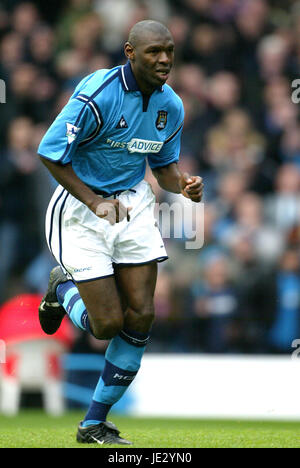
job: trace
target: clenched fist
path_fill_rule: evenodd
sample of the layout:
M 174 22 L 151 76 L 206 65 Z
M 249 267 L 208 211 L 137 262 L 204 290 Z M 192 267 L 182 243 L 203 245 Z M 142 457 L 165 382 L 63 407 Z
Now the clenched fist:
M 190 176 L 186 173 L 185 173 L 181 176 L 179 184 L 180 182 L 181 191 L 182 195 L 188 198 L 197 203 L 199 203 L 202 199 L 204 185 L 201 177 L 197 176 Z

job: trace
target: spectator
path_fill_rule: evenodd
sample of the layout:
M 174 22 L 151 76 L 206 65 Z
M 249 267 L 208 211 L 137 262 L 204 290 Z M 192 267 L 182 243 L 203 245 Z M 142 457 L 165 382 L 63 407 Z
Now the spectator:
M 232 237 L 229 248 L 229 252 L 232 262 L 234 288 L 237 295 L 239 314 L 236 321 L 236 343 L 237 347 L 241 352 L 248 353 L 264 353 L 268 352 L 268 347 L 266 341 L 266 336 L 273 318 L 276 301 L 273 284 L 270 280 L 273 267 L 264 261 L 258 253 L 255 244 L 254 239 L 242 231 Z
M 295 225 L 299 224 L 300 214 L 299 194 L 300 188 L 300 170 L 292 164 L 284 164 L 278 169 L 275 184 L 275 192 L 265 199 L 265 209 L 266 217 L 276 230 L 283 230 L 285 234 Z
M 288 248 L 283 254 L 281 258 L 278 271 L 275 278 L 276 295 L 277 299 L 274 319 L 268 334 L 271 351 L 279 353 L 291 353 L 292 340 L 299 338 L 300 328 L 300 301 L 299 288 L 300 284 L 299 275 L 299 249 Z
M 32 175 L 37 166 L 37 161 L 30 149 L 32 130 L 32 122 L 26 117 L 20 117 L 11 122 L 9 129 L 8 142 L 6 150 L 1 152 L 0 161 L 1 168 L 0 173 L 0 257 L 0 303 L 4 298 L 4 294 L 8 285 L 8 279 L 18 260 L 19 264 L 23 254 L 26 259 L 26 256 L 32 247 L 29 233 L 31 221 L 34 226 L 34 212 L 32 208 L 32 203 L 34 203 L 34 197 L 30 196 L 30 183 Z
M 238 306 L 236 294 L 231 284 L 229 262 L 225 257 L 212 255 L 212 258 L 208 259 L 205 266 L 203 282 L 195 282 L 193 290 L 195 299 L 194 306 L 194 312 L 199 322 L 200 328 L 200 336 L 205 336 L 202 346 L 203 351 L 208 352 L 219 353 L 228 352 L 233 350 L 234 320 L 238 310 Z M 201 329 L 205 327 L 205 334 Z
M 285 130 L 282 136 L 280 144 L 280 149 L 279 149 L 281 160 L 286 163 L 290 163 L 295 166 L 300 167 L 300 126 L 295 123 L 295 125 L 292 125 Z
M 220 172 L 226 170 L 240 170 L 249 176 L 252 172 L 256 170 L 257 165 L 261 162 L 264 156 L 265 142 L 263 136 L 253 128 L 251 120 L 246 112 L 240 109 L 232 109 L 225 114 L 220 124 L 212 128 L 208 133 L 207 155 L 209 163 L 216 171 Z
M 265 222 L 262 201 L 259 196 L 253 193 L 245 192 L 241 197 L 235 207 L 234 214 L 234 218 L 233 222 L 218 233 L 220 241 L 226 246 L 230 246 L 232 239 L 238 234 L 243 234 L 251 237 L 254 244 L 256 255 L 260 257 L 267 265 L 276 262 L 284 246 L 284 241 L 280 233 L 275 230 L 271 225 Z

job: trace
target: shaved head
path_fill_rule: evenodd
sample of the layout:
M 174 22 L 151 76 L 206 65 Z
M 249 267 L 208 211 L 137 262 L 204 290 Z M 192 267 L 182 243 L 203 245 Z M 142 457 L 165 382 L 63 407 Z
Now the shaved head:
M 168 28 L 161 23 L 151 20 L 145 20 L 135 24 L 132 28 L 129 33 L 128 42 L 134 47 L 149 40 L 150 35 L 155 35 L 161 37 L 166 37 L 173 38 Z
M 171 34 L 167 27 L 157 21 L 149 20 L 145 20 L 135 24 L 130 31 L 128 39 L 124 46 L 124 51 L 125 55 L 130 62 L 131 67 L 140 89 L 145 94 L 151 94 L 157 88 L 162 86 L 167 80 L 173 64 L 174 56 L 174 42 Z

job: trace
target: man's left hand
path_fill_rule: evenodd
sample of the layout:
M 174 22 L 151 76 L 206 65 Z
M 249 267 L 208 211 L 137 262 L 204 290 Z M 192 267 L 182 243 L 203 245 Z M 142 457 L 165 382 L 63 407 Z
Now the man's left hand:
M 181 191 L 182 195 L 188 198 L 197 203 L 201 202 L 202 198 L 204 185 L 203 182 L 202 178 L 198 176 L 190 176 L 186 173 L 183 173 L 180 179 L 180 183 Z

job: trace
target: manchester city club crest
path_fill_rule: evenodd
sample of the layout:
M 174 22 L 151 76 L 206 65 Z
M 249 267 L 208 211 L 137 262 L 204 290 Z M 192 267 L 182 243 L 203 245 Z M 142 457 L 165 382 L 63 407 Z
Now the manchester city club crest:
M 161 110 L 158 111 L 158 116 L 156 120 L 156 127 L 158 130 L 162 130 L 166 127 L 167 121 L 167 111 Z

